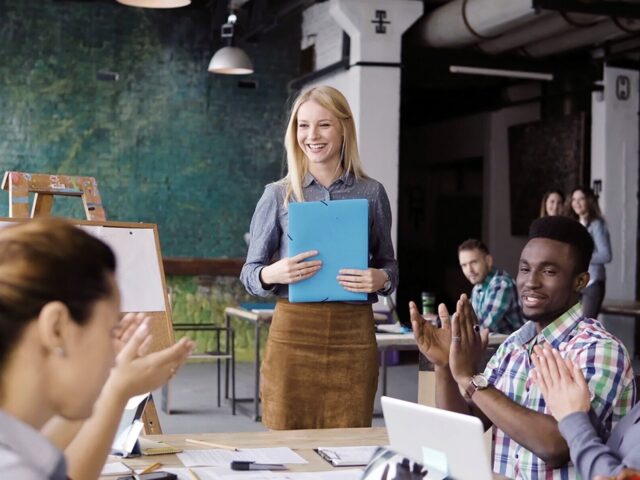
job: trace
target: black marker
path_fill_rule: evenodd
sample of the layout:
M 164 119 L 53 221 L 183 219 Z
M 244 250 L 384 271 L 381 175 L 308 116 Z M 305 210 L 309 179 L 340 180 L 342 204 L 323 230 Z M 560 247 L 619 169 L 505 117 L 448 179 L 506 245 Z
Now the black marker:
M 282 464 L 273 464 L 257 463 L 253 461 L 232 461 L 230 466 L 232 470 L 286 470 L 287 468 Z

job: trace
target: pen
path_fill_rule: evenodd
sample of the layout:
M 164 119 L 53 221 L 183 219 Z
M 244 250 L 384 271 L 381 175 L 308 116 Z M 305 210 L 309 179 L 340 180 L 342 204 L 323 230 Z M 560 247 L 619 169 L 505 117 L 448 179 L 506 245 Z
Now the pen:
M 236 451 L 238 451 L 238 448 L 232 446 L 221 444 L 206 441 L 194 439 L 190 439 L 188 438 L 184 440 L 186 441 L 184 442 L 194 444 L 200 445 L 207 446 L 214 448 L 231 450 Z
M 189 475 L 192 480 L 200 480 L 200 477 L 190 468 L 188 468 L 187 471 Z
M 150 465 L 140 472 L 142 474 L 150 473 L 156 470 L 161 467 L 162 464 L 160 462 L 156 462 L 156 463 Z
M 251 461 L 232 461 L 230 466 L 232 470 L 286 470 L 286 467 L 282 464 L 274 464 L 258 463 Z

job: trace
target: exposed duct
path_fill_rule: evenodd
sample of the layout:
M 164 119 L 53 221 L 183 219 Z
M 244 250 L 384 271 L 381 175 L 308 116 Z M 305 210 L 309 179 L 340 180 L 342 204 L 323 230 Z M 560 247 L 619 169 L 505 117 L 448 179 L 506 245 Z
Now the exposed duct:
M 587 14 L 559 14 L 553 13 L 551 14 L 543 15 L 531 22 L 521 28 L 513 29 L 494 39 L 485 41 L 478 45 L 480 49 L 486 53 L 493 54 L 497 54 L 556 36 L 567 31 L 594 26 L 599 22 L 604 21 L 607 17 L 597 17 Z
M 429 15 L 422 19 L 417 27 L 421 37 L 427 46 L 439 48 L 451 48 L 469 46 L 483 40 L 488 40 L 508 30 L 524 24 L 540 16 L 532 6 L 532 0 L 453 0 L 435 10 Z
M 601 44 L 607 41 L 640 33 L 640 20 L 636 19 L 610 19 L 587 28 L 572 31 L 543 40 L 533 44 L 527 45 L 523 50 L 532 57 L 544 57 L 549 55 L 563 52 L 589 45 Z

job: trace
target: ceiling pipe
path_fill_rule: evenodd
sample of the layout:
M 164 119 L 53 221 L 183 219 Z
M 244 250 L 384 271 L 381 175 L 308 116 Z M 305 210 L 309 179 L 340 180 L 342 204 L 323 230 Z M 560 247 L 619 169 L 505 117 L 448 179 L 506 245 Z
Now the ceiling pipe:
M 422 41 L 426 46 L 438 48 L 452 48 L 468 46 L 482 41 L 491 39 L 510 29 L 520 26 L 541 16 L 532 6 L 532 0 L 453 0 L 438 8 L 421 20 L 416 28 Z
M 482 42 L 477 46 L 484 52 L 490 54 L 497 54 L 514 49 L 558 35 L 567 31 L 590 27 L 604 20 L 608 17 L 585 14 L 566 14 L 551 13 L 547 15 L 542 15 L 538 18 L 524 26 L 520 28 L 513 29 L 494 39 Z
M 531 57 L 538 58 L 568 51 L 585 46 L 599 44 L 612 40 L 640 33 L 640 20 L 636 19 L 608 19 L 593 26 L 584 29 L 574 30 L 531 44 L 524 46 L 523 51 Z

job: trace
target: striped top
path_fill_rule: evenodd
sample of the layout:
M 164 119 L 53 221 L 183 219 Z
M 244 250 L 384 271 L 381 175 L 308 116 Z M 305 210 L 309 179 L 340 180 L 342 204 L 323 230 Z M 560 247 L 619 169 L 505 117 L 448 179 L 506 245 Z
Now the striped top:
M 530 374 L 533 368 L 531 357 L 534 345 L 547 343 L 580 366 L 592 393 L 592 409 L 607 432 L 631 409 L 635 401 L 635 382 L 628 353 L 620 341 L 604 329 L 600 322 L 594 319 L 584 318 L 579 302 L 537 334 L 535 322 L 529 321 L 505 341 L 488 363 L 484 373 L 492 384 L 516 403 L 541 413 L 550 414 L 540 390 L 533 382 Z M 493 470 L 512 479 L 551 480 L 580 479 L 579 473 L 571 462 L 558 469 L 550 468 L 538 457 L 511 439 L 508 434 L 494 426 L 493 431 L 494 459 Z

